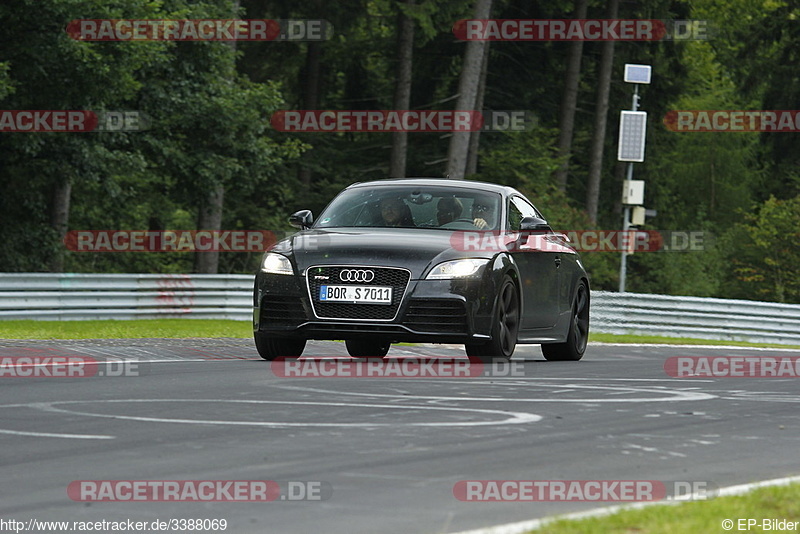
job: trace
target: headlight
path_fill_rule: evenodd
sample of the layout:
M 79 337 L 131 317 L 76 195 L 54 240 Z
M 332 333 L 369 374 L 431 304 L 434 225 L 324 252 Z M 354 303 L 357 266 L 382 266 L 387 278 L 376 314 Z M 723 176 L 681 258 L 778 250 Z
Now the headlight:
M 426 279 L 448 279 L 466 277 L 474 275 L 481 267 L 487 264 L 491 260 L 485 259 L 461 259 L 444 262 L 439 264 L 427 275 Z
M 293 272 L 291 264 L 288 258 L 282 255 L 274 253 L 266 253 L 262 262 L 261 270 L 266 273 L 291 275 Z

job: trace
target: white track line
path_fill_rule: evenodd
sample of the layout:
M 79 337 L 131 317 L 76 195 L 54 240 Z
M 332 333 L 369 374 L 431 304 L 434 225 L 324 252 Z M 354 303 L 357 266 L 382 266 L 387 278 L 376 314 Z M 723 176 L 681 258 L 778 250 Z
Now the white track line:
M 590 342 L 588 346 L 609 347 L 645 347 L 668 348 L 689 348 L 700 349 L 723 350 L 742 350 L 765 351 L 792 352 L 800 352 L 800 349 L 794 348 L 760 347 L 737 346 L 717 345 L 687 344 L 646 343 L 617 343 L 595 342 Z
M 456 534 L 519 534 L 538 529 L 553 522 L 561 520 L 578 520 L 586 518 L 601 517 L 610 515 L 623 511 L 640 509 L 651 506 L 666 505 L 675 505 L 701 497 L 706 496 L 693 493 L 681 499 L 657 501 L 642 502 L 591 509 L 587 511 L 566 514 L 500 525 L 455 533 Z M 745 494 L 760 488 L 786 485 L 800 481 L 800 475 L 798 475 L 721 488 L 717 493 L 718 496 L 729 496 Z
M 514 412 L 503 410 L 410 405 L 396 405 L 332 402 L 212 399 L 105 399 L 107 400 L 58 401 L 31 403 L 26 406 L 48 412 L 61 413 L 91 417 L 150 422 L 188 424 L 248 426 L 257 427 L 339 427 L 362 428 L 385 427 L 468 427 L 534 423 L 542 420 L 542 416 L 526 412 Z M 381 408 L 394 410 L 464 412 L 485 415 L 498 415 L 506 418 L 498 421 L 423 422 L 409 423 L 332 423 L 314 422 L 308 423 L 286 422 L 211 420 L 149 417 L 94 413 L 55 407 L 55 405 L 77 404 L 150 403 L 170 403 L 168 402 L 197 404 L 202 402 L 218 404 L 226 403 L 249 404 L 278 404 L 335 407 Z
M 115 439 L 115 436 L 103 435 L 88 435 L 72 434 L 52 433 L 34 432 L 0 429 L 0 434 L 6 434 L 23 436 L 40 437 L 67 438 L 65 439 Z
M 488 397 L 465 396 L 461 397 L 449 396 L 413 395 L 413 400 L 446 401 L 506 402 L 511 403 L 527 402 L 562 403 L 645 403 L 662 402 L 701 401 L 719 398 L 715 395 L 694 391 L 686 391 L 667 389 L 648 389 L 639 387 L 578 385 L 569 383 L 569 379 L 564 379 L 565 384 L 541 384 L 544 387 L 603 390 L 609 390 L 615 393 L 647 393 L 669 395 L 657 397 L 623 398 L 554 399 L 552 398 Z M 311 387 L 279 386 L 283 389 L 302 391 L 307 391 L 335 395 L 379 398 L 408 399 L 406 395 L 341 391 Z M 472 381 L 471 384 L 493 384 L 493 382 Z M 517 379 L 518 381 L 529 380 L 533 382 L 539 379 Z

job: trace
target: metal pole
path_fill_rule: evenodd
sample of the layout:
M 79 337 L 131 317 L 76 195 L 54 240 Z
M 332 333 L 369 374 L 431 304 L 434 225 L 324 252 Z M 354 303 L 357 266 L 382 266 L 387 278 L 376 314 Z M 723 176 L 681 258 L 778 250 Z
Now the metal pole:
M 623 248 L 620 267 L 619 290 L 621 293 L 626 291 L 626 281 L 627 259 L 628 254 L 626 248 Z M 623 228 L 622 226 L 623 234 L 622 233 L 623 239 L 626 239 L 627 233 L 630 227 L 630 207 L 625 204 L 623 212 Z M 631 180 L 633 172 L 633 163 L 629 161 L 627 169 L 627 180 Z
M 628 254 L 626 249 L 622 250 L 619 279 L 619 292 L 621 293 L 626 291 L 627 259 Z M 628 231 L 630 227 L 630 209 L 628 205 L 625 205 L 623 212 L 623 239 L 626 239 Z M 638 92 L 638 84 L 634 84 L 635 89 L 632 101 L 632 110 L 637 112 L 639 99 Z M 627 169 L 627 179 L 628 181 L 632 180 L 633 174 L 633 163 L 629 161 Z

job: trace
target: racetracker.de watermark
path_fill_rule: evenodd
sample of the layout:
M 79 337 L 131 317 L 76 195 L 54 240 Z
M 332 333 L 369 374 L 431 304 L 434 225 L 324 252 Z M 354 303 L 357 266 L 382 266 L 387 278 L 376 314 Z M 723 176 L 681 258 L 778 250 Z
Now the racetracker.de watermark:
M 522 232 L 506 233 L 488 231 L 454 231 L 450 240 L 452 248 L 459 251 L 496 253 L 501 251 L 518 252 L 567 252 L 573 249 L 579 252 L 660 252 L 671 251 L 675 252 L 704 251 L 713 244 L 713 237 L 708 233 L 703 231 L 587 230 L 567 230 L 551 234 Z
M 612 19 L 464 19 L 456 22 L 453 27 L 453 34 L 458 40 L 475 41 L 661 41 L 668 40 L 681 41 L 710 39 L 712 32 L 706 20 Z
M 525 377 L 524 363 L 515 361 L 486 363 L 477 358 L 440 358 L 434 357 L 376 358 L 361 359 L 353 358 L 303 357 L 301 358 L 279 358 L 270 362 L 270 367 L 275 376 L 283 378 L 462 378 L 499 377 Z
M 792 133 L 800 131 L 800 111 L 796 110 L 674 110 L 666 113 L 663 122 L 667 129 L 674 132 L 759 132 Z
M 77 480 L 70 483 L 67 488 L 67 494 L 71 500 L 81 502 L 262 502 L 285 501 L 321 501 L 330 499 L 334 489 L 329 482 L 319 481 L 232 480 Z
M 283 19 L 279 20 L 267 19 L 185 19 L 163 20 L 139 19 L 81 19 L 71 21 L 66 28 L 66 33 L 73 39 L 83 41 L 322 41 L 330 39 L 333 34 L 333 26 L 327 21 L 319 19 Z
M 68 232 L 64 240 L 67 249 L 76 252 L 190 252 L 194 251 L 205 252 L 263 252 L 276 242 L 277 234 L 264 230 L 182 230 L 148 231 L 142 230 L 74 230 Z
M 666 500 L 704 500 L 714 497 L 718 492 L 717 485 L 707 481 L 612 480 L 461 480 L 453 486 L 453 494 L 456 499 L 467 502 L 650 502 Z
M 81 378 L 104 377 L 136 377 L 148 374 L 148 364 L 134 359 L 123 359 L 111 358 L 100 360 L 85 356 L 47 355 L 47 350 L 26 349 L 29 354 L 5 355 L 0 353 L 0 378 Z
M 531 112 L 523 110 L 490 110 L 480 111 L 458 110 L 278 110 L 271 117 L 271 125 L 276 130 L 286 132 L 412 132 L 525 131 L 538 125 L 538 118 Z
M 137 111 L 101 111 L 79 110 L 0 110 L 0 132 L 40 133 L 45 132 L 66 133 L 111 132 L 133 132 L 147 130 L 152 122 L 147 114 Z
M 800 356 L 777 357 L 773 356 L 673 356 L 666 359 L 663 367 L 666 374 L 676 378 L 795 378 L 800 377 Z

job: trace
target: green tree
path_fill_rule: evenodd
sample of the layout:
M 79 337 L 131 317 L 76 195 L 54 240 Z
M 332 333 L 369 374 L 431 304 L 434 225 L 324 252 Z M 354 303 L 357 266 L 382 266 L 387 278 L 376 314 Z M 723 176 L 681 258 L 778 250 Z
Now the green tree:
M 740 211 L 749 209 L 763 180 L 763 173 L 758 166 L 760 152 L 758 134 L 742 132 L 673 132 L 661 121 L 662 115 L 651 122 L 648 132 L 647 161 L 635 178 L 646 177 L 646 196 L 648 205 L 659 213 L 642 229 L 687 232 L 703 231 L 706 237 L 703 250 L 635 254 L 629 260 L 629 287 L 634 291 L 685 295 L 731 297 L 730 286 L 724 282 L 730 276 L 730 264 L 724 260 L 739 244 L 723 237 L 729 228 L 740 219 Z M 739 94 L 727 68 L 720 63 L 713 48 L 708 42 L 697 41 L 684 44 L 683 65 L 686 70 L 686 86 L 681 95 L 673 99 L 669 107 L 676 110 L 746 109 L 754 105 Z
M 744 221 L 733 228 L 732 233 L 738 237 L 740 245 L 736 253 L 730 259 L 743 296 L 769 301 L 800 303 L 800 195 L 791 199 L 783 200 L 771 197 L 759 206 L 756 212 L 744 214 Z
M 133 73 L 164 58 L 166 47 L 164 43 L 142 43 L 138 46 L 82 42 L 70 38 L 64 30 L 68 22 L 78 18 L 118 18 L 123 12 L 133 17 L 156 17 L 159 12 L 152 5 L 129 0 L 110 5 L 100 0 L 16 0 L 0 5 L 0 17 L 4 22 L 0 32 L 0 38 L 4 43 L 4 69 L 0 84 L 2 109 L 33 110 L 88 110 L 125 109 L 142 84 Z M 63 266 L 63 247 L 60 242 L 67 230 L 72 187 L 87 182 L 104 180 L 126 167 L 135 172 L 142 169 L 142 159 L 132 155 L 125 134 L 43 133 L 4 134 L 0 140 L 0 174 L 2 181 L 0 199 L 0 217 L 7 234 L 13 236 L 11 243 L 0 251 L 0 266 L 6 270 L 60 270 Z
M 228 205 L 245 204 L 250 210 L 237 211 L 223 223 L 257 229 L 273 227 L 292 188 L 281 178 L 283 161 L 297 156 L 303 147 L 294 139 L 275 141 L 268 131 L 269 115 L 283 103 L 277 83 L 254 83 L 235 71 L 235 50 L 221 42 L 84 42 L 71 39 L 63 29 L 70 20 L 85 18 L 142 18 L 146 19 L 231 18 L 233 4 L 230 0 L 150 2 L 127 0 L 110 4 L 101 0 L 18 0 L 0 7 L 5 23 L 0 31 L 7 47 L 0 75 L 0 96 L 4 109 L 45 109 L 138 110 L 153 118 L 150 131 L 127 133 L 19 133 L 0 136 L 0 222 L 12 238 L 0 252 L 0 270 L 61 270 L 64 266 L 63 235 L 67 229 L 138 229 L 163 230 L 176 223 L 192 230 L 199 209 L 213 187 L 226 186 Z M 190 255 L 67 254 L 66 265 L 70 270 L 191 271 Z

